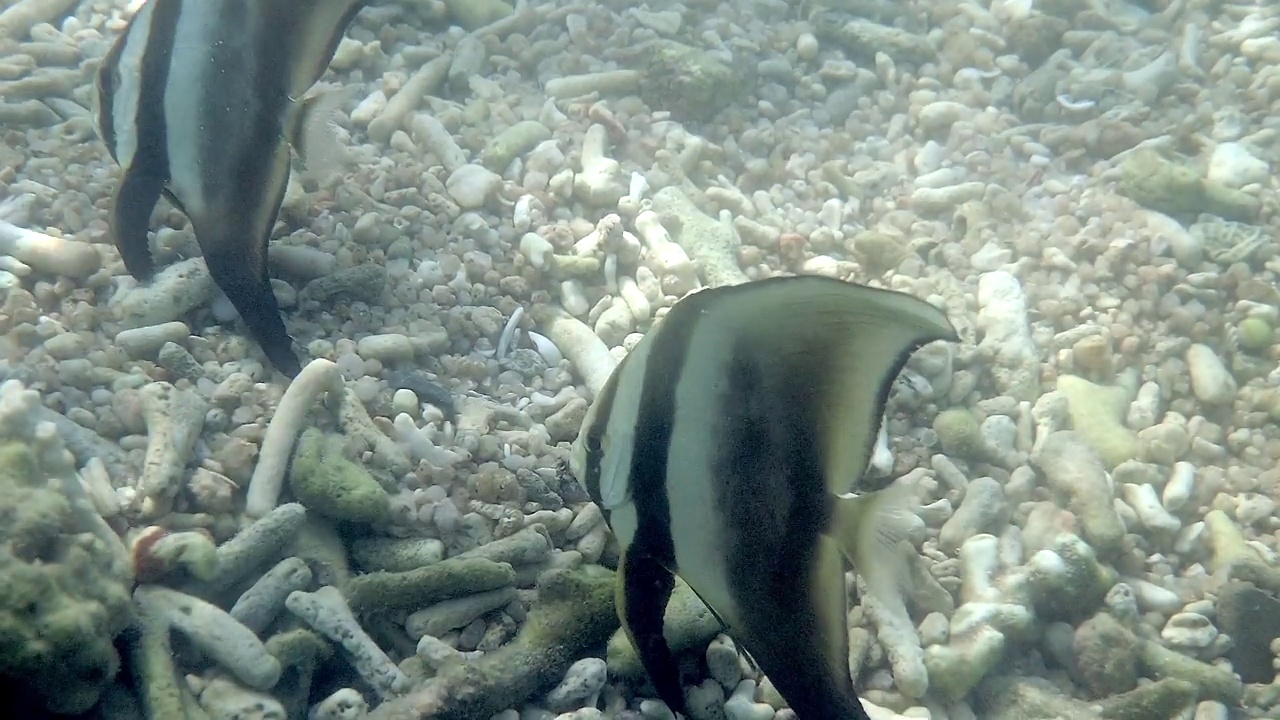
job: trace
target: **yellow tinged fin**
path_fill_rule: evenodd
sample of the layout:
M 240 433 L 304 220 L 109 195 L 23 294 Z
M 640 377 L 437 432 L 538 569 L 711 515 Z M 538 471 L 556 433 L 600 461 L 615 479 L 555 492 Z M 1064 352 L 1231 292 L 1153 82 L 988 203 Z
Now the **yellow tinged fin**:
M 827 536 L 820 536 L 813 561 L 812 595 L 822 637 L 814 640 L 821 643 L 824 657 L 832 677 L 849 693 L 853 692 L 852 680 L 849 675 L 848 654 L 848 631 L 847 622 L 848 600 L 845 583 L 844 562 L 840 547 L 835 540 Z
M 902 595 L 908 569 L 899 549 L 900 542 L 905 538 L 908 527 L 908 518 L 918 501 L 913 488 L 905 483 L 895 483 L 881 490 L 857 496 L 843 495 L 836 498 L 835 516 L 830 533 L 845 557 L 862 579 L 868 592 L 887 607 L 898 607 L 903 605 Z
M 792 379 L 782 391 L 797 393 L 818 404 L 815 410 L 829 492 L 842 495 L 865 473 L 873 449 L 890 387 L 912 351 L 932 341 L 957 339 L 956 332 L 943 311 L 909 294 L 854 284 L 819 276 L 774 278 L 716 290 L 714 298 L 697 293 L 681 301 L 704 304 L 707 320 L 700 325 L 742 351 L 769 357 Z
M 291 63 L 288 87 L 291 98 L 300 98 L 324 75 L 343 36 L 357 14 L 370 0 L 267 0 L 263 3 L 264 11 L 274 13 L 280 22 L 279 31 L 290 35 L 290 39 L 294 44 L 294 54 Z

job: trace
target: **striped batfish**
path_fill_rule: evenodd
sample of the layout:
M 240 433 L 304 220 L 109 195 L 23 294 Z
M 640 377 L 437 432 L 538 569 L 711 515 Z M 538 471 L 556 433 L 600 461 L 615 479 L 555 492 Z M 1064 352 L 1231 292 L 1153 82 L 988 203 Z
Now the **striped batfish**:
M 721 620 L 802 720 L 867 719 L 848 672 L 846 563 L 856 569 L 871 593 L 899 605 L 904 560 L 897 550 L 908 493 L 900 486 L 856 497 L 849 492 L 867 468 L 893 382 L 914 350 L 931 341 L 958 339 L 943 311 L 908 295 L 815 276 L 777 278 L 696 292 L 679 301 L 619 364 L 588 411 L 570 458 L 570 469 L 603 511 L 621 549 L 617 603 L 619 617 L 661 699 L 676 712 L 687 714 L 677 665 L 663 635 L 664 611 L 678 574 Z
M 131 276 L 147 281 L 156 271 L 147 236 L 151 215 L 162 193 L 189 218 L 212 278 L 230 300 L 271 363 L 289 377 L 301 369 L 267 276 L 267 245 L 288 184 L 292 147 L 305 162 L 309 152 L 325 142 L 325 125 L 344 94 L 331 92 L 307 94 L 325 71 L 347 27 L 367 0 L 149 0 L 138 10 L 104 58 L 97 72 L 97 132 L 123 171 L 109 214 L 110 231 Z

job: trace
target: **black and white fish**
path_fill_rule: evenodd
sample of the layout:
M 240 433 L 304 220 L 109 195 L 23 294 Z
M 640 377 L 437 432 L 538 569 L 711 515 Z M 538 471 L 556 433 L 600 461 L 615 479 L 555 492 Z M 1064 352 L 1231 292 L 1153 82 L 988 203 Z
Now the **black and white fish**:
M 108 217 L 111 231 L 129 273 L 144 281 L 156 270 L 147 239 L 151 215 L 162 193 L 188 217 L 213 279 L 226 295 L 276 368 L 292 377 L 301 368 L 267 277 L 267 245 L 288 184 L 292 147 L 306 161 L 307 140 L 321 136 L 314 128 L 326 122 L 340 93 L 306 94 L 326 70 L 347 27 L 368 0 L 148 0 L 135 14 L 103 60 L 97 75 L 99 135 L 124 171 Z
M 819 277 L 784 277 L 697 292 L 679 301 L 621 362 L 589 409 L 571 456 L 571 469 L 603 512 L 620 546 L 618 607 L 620 619 L 662 701 L 683 714 L 685 703 L 678 668 L 663 635 L 664 611 L 678 573 L 723 622 L 802 720 L 867 719 L 848 672 L 844 566 L 853 565 L 872 593 L 900 602 L 901 557 L 891 551 L 905 494 L 896 488 L 855 497 L 849 491 L 867 468 L 891 386 L 911 354 L 927 342 L 958 339 L 943 311 L 908 295 Z

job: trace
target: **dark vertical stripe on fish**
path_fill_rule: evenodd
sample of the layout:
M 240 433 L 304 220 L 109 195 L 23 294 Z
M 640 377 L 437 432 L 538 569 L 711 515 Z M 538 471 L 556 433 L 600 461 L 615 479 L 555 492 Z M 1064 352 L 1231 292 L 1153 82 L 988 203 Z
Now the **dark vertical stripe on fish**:
M 641 545 L 671 572 L 678 572 L 666 483 L 671 445 L 677 412 L 676 394 L 686 367 L 689 349 L 705 303 L 696 294 L 681 300 L 664 318 L 647 356 L 635 421 L 635 446 L 631 457 L 630 486 L 637 517 L 637 527 L 633 545 Z
M 126 42 L 121 38 L 112 44 L 109 50 L 102 60 L 97 72 L 97 89 L 99 100 L 97 121 L 100 135 L 112 158 L 118 161 L 116 145 L 114 107 L 117 67 Z
M 167 123 L 165 113 L 165 99 L 177 26 L 181 18 L 185 0 L 151 0 L 155 3 L 140 70 L 138 105 L 136 113 L 135 130 L 137 138 L 137 148 L 130 168 L 142 168 L 146 174 L 156 177 L 169 178 L 169 159 L 167 145 Z

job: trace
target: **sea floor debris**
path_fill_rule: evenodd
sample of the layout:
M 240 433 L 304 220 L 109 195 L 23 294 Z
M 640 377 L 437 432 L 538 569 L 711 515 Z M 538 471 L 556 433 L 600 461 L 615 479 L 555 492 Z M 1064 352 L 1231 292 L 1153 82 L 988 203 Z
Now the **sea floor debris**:
M 0 692 L 23 717 L 564 720 L 668 718 L 615 619 L 609 527 L 562 464 L 593 397 L 638 338 L 688 292 L 788 273 L 819 274 L 906 291 L 947 310 L 963 341 L 918 352 L 893 390 L 877 469 L 917 492 L 921 505 L 903 546 L 910 615 L 898 616 L 851 592 L 850 665 L 872 718 L 1264 718 L 1280 714 L 1280 558 L 1280 336 L 1275 135 L 1280 129 L 1280 5 L 1250 2 L 855 0 L 620 3 L 388 0 L 368 4 L 350 27 L 324 80 L 352 90 L 333 125 L 350 158 L 334 178 L 291 182 L 268 254 L 272 288 L 307 367 L 291 384 L 273 374 L 211 278 L 184 217 L 162 204 L 151 225 L 158 276 L 144 284 L 129 278 L 104 223 L 119 172 L 94 134 L 91 73 L 140 1 L 0 0 L 0 647 Z M 680 652 L 693 720 L 786 720 L 794 715 L 702 604 L 681 584 L 668 610 L 668 640 Z

